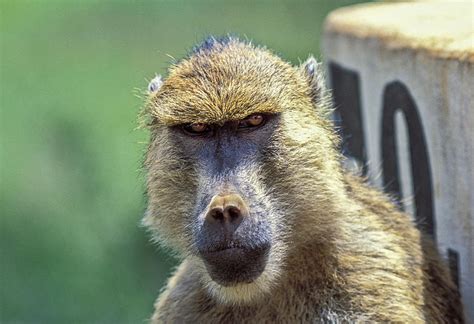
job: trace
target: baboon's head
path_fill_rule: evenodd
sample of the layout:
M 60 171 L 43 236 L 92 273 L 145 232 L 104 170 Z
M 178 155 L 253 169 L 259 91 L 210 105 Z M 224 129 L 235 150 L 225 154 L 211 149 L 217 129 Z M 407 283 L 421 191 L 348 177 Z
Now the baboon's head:
M 188 259 L 200 274 L 203 283 L 212 295 L 222 302 L 243 303 L 264 295 L 285 275 L 285 265 L 291 258 L 292 251 L 301 247 L 310 240 L 328 244 L 333 227 L 331 215 L 340 189 L 340 173 L 336 155 L 335 138 L 326 119 L 327 107 L 318 63 L 312 58 L 299 67 L 293 67 L 265 49 L 231 38 L 219 39 L 209 38 L 186 58 L 170 68 L 168 77 L 163 81 L 158 77 L 150 82 L 147 110 L 150 122 L 151 137 L 146 162 L 149 203 L 144 221 L 154 232 L 160 241 Z

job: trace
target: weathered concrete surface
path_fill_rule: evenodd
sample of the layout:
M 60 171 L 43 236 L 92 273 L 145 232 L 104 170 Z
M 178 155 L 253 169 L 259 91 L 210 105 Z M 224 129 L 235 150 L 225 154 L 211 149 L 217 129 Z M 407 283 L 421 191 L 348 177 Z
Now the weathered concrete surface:
M 441 252 L 445 253 L 458 277 L 468 322 L 474 322 L 474 134 L 474 2 L 442 2 L 424 1 L 407 3 L 382 3 L 359 5 L 336 10 L 327 18 L 323 40 L 323 51 L 328 67 L 328 73 L 337 94 L 336 103 L 341 113 L 343 132 L 349 143 L 357 139 L 351 138 L 349 133 L 359 125 L 363 130 L 362 134 L 363 150 L 353 155 L 367 165 L 367 174 L 376 185 L 386 188 L 392 185 L 394 177 L 399 184 L 399 192 L 404 209 L 418 215 L 417 222 L 423 222 L 423 218 L 433 217 L 432 229 Z M 399 110 L 393 117 L 394 128 L 387 131 L 387 116 L 391 98 L 401 98 Z M 360 102 L 360 122 L 344 119 L 352 103 Z M 389 142 L 387 134 L 393 134 L 395 154 L 384 152 L 384 145 Z M 390 174 L 390 165 L 384 164 L 383 157 L 396 159 L 398 173 Z M 410 97 L 416 112 L 414 116 L 402 107 Z M 425 147 L 427 159 L 423 158 L 422 150 L 410 151 L 410 147 Z M 432 210 L 426 207 L 430 196 L 432 200 Z M 420 123 L 414 126 L 414 121 L 417 112 Z M 421 195 L 425 201 L 415 200 L 416 195 Z M 353 95 L 343 98 L 346 90 Z M 345 78 L 346 73 L 354 78 Z M 350 91 L 351 86 L 359 91 Z

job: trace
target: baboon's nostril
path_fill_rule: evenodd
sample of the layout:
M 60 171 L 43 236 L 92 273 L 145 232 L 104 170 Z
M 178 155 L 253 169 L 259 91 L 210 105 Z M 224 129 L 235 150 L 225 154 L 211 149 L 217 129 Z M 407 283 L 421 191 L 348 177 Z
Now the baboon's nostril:
M 233 221 L 237 219 L 242 216 L 241 213 L 240 209 L 234 206 L 230 206 L 225 208 L 224 214 L 227 213 L 230 220 L 231 221 Z
M 210 203 L 208 207 L 208 212 L 206 216 L 206 221 L 210 223 L 225 225 L 229 225 L 238 226 L 242 219 L 249 215 L 248 208 L 243 200 L 240 195 L 234 194 L 230 194 L 226 195 L 218 195 L 214 196 Z
M 224 213 L 221 208 L 215 208 L 209 211 L 210 217 L 211 217 L 215 220 L 219 221 L 223 221 L 224 219 Z

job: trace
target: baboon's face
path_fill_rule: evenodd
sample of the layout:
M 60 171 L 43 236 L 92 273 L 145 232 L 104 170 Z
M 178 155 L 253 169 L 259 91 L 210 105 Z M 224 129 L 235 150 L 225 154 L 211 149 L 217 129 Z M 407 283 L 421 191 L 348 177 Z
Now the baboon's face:
M 264 185 L 261 169 L 264 165 L 265 154 L 268 150 L 279 122 L 279 115 L 255 113 L 242 120 L 229 120 L 219 124 L 190 123 L 174 127 L 170 130 L 174 145 L 193 168 L 195 176 L 194 184 L 195 190 L 192 197 L 186 197 L 194 204 L 188 218 L 191 234 L 191 238 L 194 252 L 202 259 L 209 275 L 214 281 L 223 286 L 230 286 L 242 283 L 250 283 L 260 276 L 266 266 L 272 243 L 272 229 L 269 220 L 281 217 L 271 198 L 270 188 Z
M 298 239 L 297 217 L 309 209 L 298 198 L 310 182 L 300 171 L 317 165 L 318 161 L 308 162 L 308 155 L 318 154 L 297 150 L 300 145 L 312 139 L 318 126 L 304 79 L 297 70 L 265 51 L 234 43 L 234 50 L 227 47 L 215 52 L 201 51 L 171 70 L 169 77 L 151 99 L 154 122 L 147 159 L 149 204 L 145 223 L 156 230 L 160 239 L 193 263 L 211 293 L 221 300 L 227 302 L 247 301 L 268 291 L 281 273 L 290 244 Z M 305 130 L 305 125 L 308 121 L 314 124 Z M 304 162 L 296 162 L 303 157 Z

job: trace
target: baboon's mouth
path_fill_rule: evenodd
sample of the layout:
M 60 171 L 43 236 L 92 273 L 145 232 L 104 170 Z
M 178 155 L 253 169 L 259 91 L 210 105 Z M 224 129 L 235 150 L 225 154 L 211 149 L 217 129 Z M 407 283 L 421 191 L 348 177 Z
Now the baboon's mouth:
M 210 276 L 214 281 L 224 286 L 231 286 L 240 283 L 250 283 L 260 276 L 266 266 L 270 244 L 264 244 L 258 247 L 248 248 L 241 246 L 226 246 L 216 250 L 200 252 Z
M 206 251 L 205 252 L 201 251 L 201 253 L 216 253 L 221 252 L 227 250 L 232 250 L 234 249 L 239 250 L 237 249 L 245 250 L 246 248 L 244 245 L 236 242 L 229 242 L 231 243 L 214 246 L 210 248 Z

